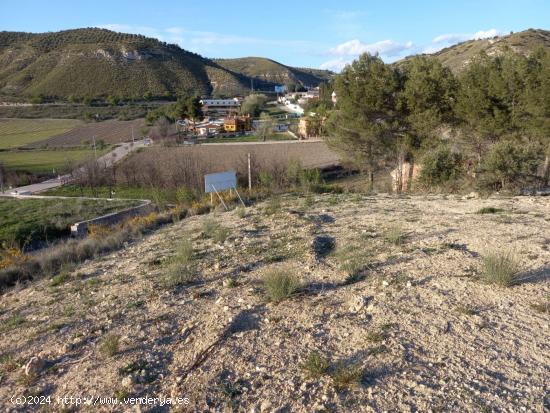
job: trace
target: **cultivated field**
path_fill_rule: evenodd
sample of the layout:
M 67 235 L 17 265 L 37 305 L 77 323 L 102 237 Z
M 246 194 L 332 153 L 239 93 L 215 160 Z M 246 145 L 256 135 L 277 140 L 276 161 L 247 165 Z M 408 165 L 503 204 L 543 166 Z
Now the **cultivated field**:
M 9 169 L 34 173 L 41 174 L 53 173 L 53 169 L 58 173 L 63 170 L 70 164 L 80 162 L 90 157 L 94 156 L 94 150 L 90 148 L 86 149 L 62 150 L 35 150 L 13 151 L 0 152 L 0 161 L 5 167 Z M 109 147 L 96 150 L 98 156 L 108 152 Z
M 340 162 L 339 156 L 329 149 L 326 143 L 318 141 L 289 141 L 285 142 L 258 143 L 256 144 L 248 143 L 225 145 L 196 145 L 188 147 L 177 147 L 173 148 L 153 147 L 132 155 L 138 164 L 140 158 L 147 159 L 152 158 L 162 163 L 187 157 L 200 160 L 207 164 L 211 165 L 212 172 L 238 168 L 245 165 L 249 152 L 253 163 L 264 164 L 271 164 L 286 163 L 291 159 L 300 160 L 305 168 L 325 167 L 334 165 Z
M 36 241 L 53 240 L 60 236 L 67 236 L 70 232 L 70 225 L 76 222 L 92 218 L 129 207 L 138 203 L 131 201 L 112 201 L 69 199 L 17 199 L 0 197 L 0 245 L 4 242 L 10 243 L 14 242 L 19 245 L 28 244 Z
M 70 119 L 0 119 L 0 149 L 6 149 L 20 147 L 58 135 L 68 131 L 77 126 L 82 124 L 82 121 Z
M 31 143 L 26 147 L 33 148 L 53 148 L 64 147 L 91 146 L 95 136 L 96 142 L 101 141 L 107 144 L 119 144 L 117 143 L 132 141 L 132 128 L 135 139 L 141 139 L 140 130 L 144 123 L 143 118 L 131 121 L 124 121 L 112 120 L 101 122 L 94 122 L 80 125 L 72 129 L 65 132 L 40 141 Z
M 549 310 L 550 306 L 550 204 L 547 198 L 516 197 L 465 200 L 459 197 L 402 197 L 344 194 L 303 197 L 285 196 L 247 209 L 185 219 L 146 236 L 122 250 L 85 263 L 52 279 L 41 279 L 0 296 L 0 337 L 2 380 L 0 405 L 6 412 L 13 408 L 9 401 L 12 395 L 41 394 L 55 398 L 85 394 L 103 397 L 187 397 L 190 404 L 178 409 L 187 412 L 429 412 L 542 412 L 547 409 L 550 356 Z M 516 269 L 512 287 L 491 283 L 492 268 L 486 259 L 492 251 L 513 251 Z

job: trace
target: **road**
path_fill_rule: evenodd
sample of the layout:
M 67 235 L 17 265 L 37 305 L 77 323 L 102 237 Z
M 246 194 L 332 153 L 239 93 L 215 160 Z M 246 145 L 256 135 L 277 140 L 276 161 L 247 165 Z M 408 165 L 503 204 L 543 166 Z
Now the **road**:
M 68 174 L 38 183 L 19 187 L 10 189 L 0 193 L 3 196 L 8 196 L 27 195 L 40 192 L 61 186 L 69 182 L 72 177 Z M 102 166 L 106 166 L 108 167 L 121 160 L 129 153 L 141 147 L 145 147 L 145 140 L 140 140 L 133 143 L 124 143 L 106 154 L 98 158 L 97 161 Z

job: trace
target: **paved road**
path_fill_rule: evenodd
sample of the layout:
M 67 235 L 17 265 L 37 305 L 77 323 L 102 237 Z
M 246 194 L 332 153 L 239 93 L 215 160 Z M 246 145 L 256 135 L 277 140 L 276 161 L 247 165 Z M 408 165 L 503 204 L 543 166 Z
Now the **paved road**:
M 69 182 L 71 177 L 70 175 L 64 175 L 57 178 L 50 179 L 42 182 L 25 186 L 10 189 L 0 193 L 0 195 L 7 196 L 16 196 L 21 194 L 26 195 L 44 191 L 61 186 Z M 140 140 L 133 143 L 124 143 L 106 154 L 98 158 L 97 162 L 104 166 L 108 167 L 119 161 L 132 151 L 145 146 L 145 140 Z

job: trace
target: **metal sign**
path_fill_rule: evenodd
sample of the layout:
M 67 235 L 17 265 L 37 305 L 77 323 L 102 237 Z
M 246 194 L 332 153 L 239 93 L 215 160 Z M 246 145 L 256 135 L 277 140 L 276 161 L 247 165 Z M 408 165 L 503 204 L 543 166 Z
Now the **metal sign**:
M 205 175 L 205 192 L 209 193 L 221 191 L 228 189 L 237 189 L 237 180 L 235 171 L 225 171 L 227 172 L 214 173 Z

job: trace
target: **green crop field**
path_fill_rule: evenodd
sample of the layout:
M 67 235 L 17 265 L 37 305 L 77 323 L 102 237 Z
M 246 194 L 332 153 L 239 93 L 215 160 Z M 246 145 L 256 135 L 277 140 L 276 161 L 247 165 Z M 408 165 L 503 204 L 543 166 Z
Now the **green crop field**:
M 0 198 L 0 244 L 4 243 L 11 244 L 15 243 L 21 246 L 38 241 L 50 241 L 70 233 L 70 225 L 81 220 L 89 219 L 109 213 L 124 209 L 139 203 L 138 201 L 109 200 L 63 199 L 22 199 Z
M 68 131 L 82 123 L 81 121 L 72 119 L 0 119 L 0 149 L 6 149 L 20 147 L 30 143 L 46 139 L 51 137 Z
M 69 162 L 80 162 L 94 155 L 93 149 L 81 149 L 77 150 L 44 150 L 22 151 L 10 151 L 0 152 L 0 161 L 6 168 L 14 170 L 25 171 L 33 173 L 51 173 L 54 171 L 59 172 L 65 169 Z M 97 155 L 99 156 L 107 152 L 110 148 L 106 147 L 97 151 Z

